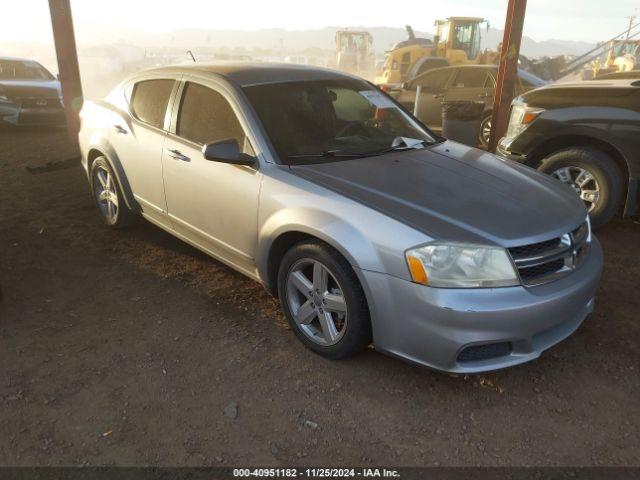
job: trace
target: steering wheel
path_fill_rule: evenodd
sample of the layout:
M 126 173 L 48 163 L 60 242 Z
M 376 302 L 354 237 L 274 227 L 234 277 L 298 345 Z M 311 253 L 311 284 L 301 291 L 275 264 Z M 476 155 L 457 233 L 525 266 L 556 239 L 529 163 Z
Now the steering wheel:
M 337 138 L 344 136 L 351 135 L 355 135 L 359 133 L 366 133 L 366 129 L 362 122 L 356 121 L 350 121 L 334 136 Z

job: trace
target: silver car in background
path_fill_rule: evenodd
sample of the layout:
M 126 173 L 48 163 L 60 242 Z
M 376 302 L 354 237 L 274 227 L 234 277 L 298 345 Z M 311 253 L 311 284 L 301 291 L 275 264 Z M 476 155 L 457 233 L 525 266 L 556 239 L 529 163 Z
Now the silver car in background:
M 60 82 L 45 68 L 36 61 L 24 58 L 6 57 L 0 56 L 0 125 L 5 123 L 20 126 L 47 125 L 64 125 L 65 119 Z
M 592 310 L 602 267 L 602 250 L 591 231 L 584 205 L 570 188 L 529 168 L 438 137 L 371 84 L 359 78 L 329 70 L 289 65 L 249 64 L 191 65 L 145 71 L 124 81 L 102 102 L 84 104 L 80 136 L 83 161 L 100 215 L 109 227 L 127 226 L 139 215 L 259 282 L 278 298 L 295 334 L 309 349 L 333 359 L 351 356 L 372 343 L 376 349 L 431 368 L 453 372 L 478 372 L 502 368 L 535 359 L 545 350 L 573 333 Z

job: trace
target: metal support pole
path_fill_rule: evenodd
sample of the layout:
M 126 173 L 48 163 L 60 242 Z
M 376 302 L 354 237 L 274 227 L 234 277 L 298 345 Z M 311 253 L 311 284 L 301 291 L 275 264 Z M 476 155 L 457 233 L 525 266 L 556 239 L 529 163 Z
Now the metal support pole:
M 414 108 L 413 113 L 414 117 L 418 118 L 419 109 L 420 105 L 420 100 L 422 88 L 419 84 L 416 88 L 416 95 L 414 103 Z
M 50 13 L 60 79 L 67 125 L 67 130 L 71 142 L 77 142 L 77 134 L 79 130 L 79 120 L 78 113 L 82 105 L 83 98 L 74 31 L 70 4 L 70 0 L 49 0 Z
M 488 150 L 495 153 L 498 142 L 506 132 L 510 107 L 514 95 L 516 83 L 518 79 L 517 71 L 521 40 L 526 9 L 526 0 L 509 0 L 504 33 L 501 51 L 496 90 L 493 108 L 490 140 Z

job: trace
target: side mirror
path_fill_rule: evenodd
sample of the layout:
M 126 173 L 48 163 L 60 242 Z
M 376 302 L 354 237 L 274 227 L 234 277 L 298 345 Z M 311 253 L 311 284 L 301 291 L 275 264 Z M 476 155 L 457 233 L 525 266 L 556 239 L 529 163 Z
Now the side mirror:
M 237 140 L 233 139 L 228 139 L 215 142 L 204 145 L 202 151 L 204 158 L 208 160 L 236 165 L 251 166 L 255 164 L 256 159 L 249 155 L 242 153 L 240 150 Z

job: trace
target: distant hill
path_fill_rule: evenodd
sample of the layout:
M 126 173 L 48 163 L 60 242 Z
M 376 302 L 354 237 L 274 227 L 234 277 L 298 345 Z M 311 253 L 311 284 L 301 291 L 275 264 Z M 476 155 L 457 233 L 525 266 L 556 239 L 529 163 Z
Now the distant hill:
M 532 58 L 546 56 L 569 55 L 579 55 L 588 51 L 597 45 L 586 42 L 561 40 L 553 40 L 537 41 L 524 35 L 522 39 L 521 50 L 522 54 Z M 490 29 L 489 32 L 482 31 L 483 40 L 481 48 L 487 48 L 496 49 L 498 44 L 502 41 L 503 34 L 503 30 L 494 29 Z
M 332 26 L 314 30 L 292 31 L 281 29 L 265 29 L 252 31 L 230 30 L 181 30 L 165 33 L 149 33 L 131 29 L 97 25 L 78 25 L 78 38 L 83 45 L 104 44 L 117 42 L 148 47 L 169 47 L 192 48 L 204 47 L 238 49 L 260 49 L 287 52 L 301 51 L 307 49 L 333 50 L 335 32 L 342 27 Z M 584 53 L 595 45 L 584 42 L 557 40 L 536 41 L 528 37 L 523 37 L 522 46 L 522 54 L 532 57 L 571 54 L 575 55 Z M 391 48 L 394 44 L 407 38 L 407 33 L 403 28 L 391 27 L 371 27 L 351 26 L 351 30 L 368 30 L 374 37 L 373 49 L 379 54 Z M 502 38 L 503 30 L 491 29 L 487 32 L 483 31 L 483 48 L 495 49 Z M 416 31 L 416 35 L 432 39 L 432 33 Z

